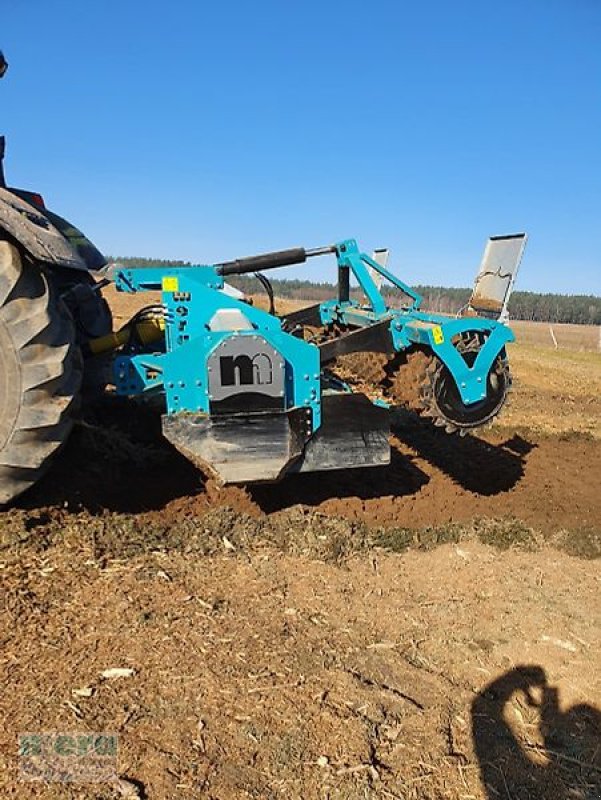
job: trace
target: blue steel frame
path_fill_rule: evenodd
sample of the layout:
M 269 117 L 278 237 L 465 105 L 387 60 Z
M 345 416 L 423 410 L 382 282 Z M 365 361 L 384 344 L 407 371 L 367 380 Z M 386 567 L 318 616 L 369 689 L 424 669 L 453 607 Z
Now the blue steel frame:
M 320 373 L 319 352 L 316 347 L 284 332 L 279 319 L 217 290 L 223 288 L 223 280 L 214 266 L 201 265 L 188 267 L 138 268 L 117 271 L 115 283 L 117 290 L 133 293 L 144 291 L 161 291 L 165 314 L 165 338 L 164 349 L 132 355 L 120 355 L 115 359 L 114 370 L 117 393 L 135 396 L 150 391 L 164 391 L 168 414 L 184 411 L 209 414 L 210 400 L 207 363 L 211 354 L 224 338 L 231 336 L 262 336 L 282 356 L 286 363 L 285 394 L 285 408 L 302 407 L 311 408 L 313 431 L 321 425 Z M 250 329 L 238 331 L 211 331 L 209 324 L 215 313 L 224 308 L 239 309 L 250 324 Z
M 120 269 L 115 276 L 116 289 L 127 292 L 161 291 L 165 314 L 166 335 L 164 344 L 158 351 L 116 356 L 114 367 L 117 390 L 120 394 L 137 395 L 149 392 L 164 392 L 168 413 L 173 414 L 183 411 L 208 414 L 210 410 L 207 363 L 211 354 L 223 339 L 230 336 L 262 336 L 281 354 L 286 364 L 285 408 L 304 407 L 312 409 L 313 431 L 321 424 L 321 392 L 319 351 L 316 346 L 283 331 L 281 321 L 276 317 L 221 292 L 223 279 L 213 264 L 186 267 L 144 268 Z M 354 238 L 335 244 L 338 268 L 352 273 L 365 295 L 366 303 L 338 298 L 320 304 L 320 316 L 323 325 L 334 323 L 356 329 L 389 319 L 391 339 L 396 352 L 418 345 L 431 349 L 446 366 L 455 380 L 463 402 L 469 405 L 484 399 L 487 393 L 487 376 L 497 357 L 514 338 L 512 331 L 503 323 L 478 317 L 452 318 L 420 311 L 422 299 L 419 294 L 359 249 Z M 216 312 L 225 308 L 238 309 L 250 323 L 251 329 L 239 331 L 211 331 L 209 323 Z M 455 337 L 466 331 L 485 333 L 486 341 L 472 366 L 468 366 L 454 344 Z M 370 272 L 370 267 L 409 298 L 408 306 L 397 309 L 388 307 Z
M 506 344 L 516 339 L 507 324 L 479 317 L 453 318 L 419 311 L 422 301 L 420 295 L 366 254 L 360 251 L 355 240 L 351 239 L 336 244 L 336 253 L 339 268 L 350 270 L 367 298 L 367 304 L 361 304 L 356 301 L 338 299 L 324 302 L 319 306 L 323 325 L 334 323 L 351 327 L 363 327 L 386 319 L 390 319 L 390 331 L 395 350 L 402 351 L 414 345 L 421 345 L 431 349 L 448 368 L 456 383 L 462 400 L 468 405 L 483 400 L 487 394 L 487 376 L 500 352 L 504 352 Z M 453 341 L 459 334 L 470 331 L 485 334 L 486 342 L 479 352 L 471 368 L 458 351 Z M 404 308 L 394 309 L 387 306 L 369 271 L 369 266 L 410 299 L 410 303 Z

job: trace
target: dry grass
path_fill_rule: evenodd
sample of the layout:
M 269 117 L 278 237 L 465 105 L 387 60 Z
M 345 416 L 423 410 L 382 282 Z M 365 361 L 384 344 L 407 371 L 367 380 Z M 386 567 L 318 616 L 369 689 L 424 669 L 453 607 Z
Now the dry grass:
M 569 350 L 597 352 L 601 352 L 601 330 L 598 326 L 590 325 L 556 324 L 551 325 L 543 322 L 532 322 L 516 320 L 511 322 L 511 326 L 516 334 L 517 341 L 521 344 L 554 348 L 553 339 L 551 333 L 551 329 L 558 344 L 558 349 L 562 351 Z
M 514 520 L 476 520 L 467 530 L 458 526 L 416 533 L 411 544 L 395 539 L 370 541 L 348 521 L 295 511 L 262 522 L 221 510 L 189 521 L 180 529 L 147 527 L 139 517 L 74 515 L 61 511 L 33 517 L 18 513 L 4 518 L 7 536 L 0 551 L 4 612 L 0 625 L 0 672 L 5 690 L 0 696 L 0 797 L 64 800 L 118 800 L 131 787 L 140 787 L 139 798 L 307 800 L 375 800 L 382 797 L 415 800 L 487 800 L 498 797 L 593 797 L 601 769 L 598 712 L 600 647 L 596 633 L 600 613 L 597 565 L 550 550 L 538 534 Z M 111 731 L 120 735 L 116 781 L 96 786 L 21 782 L 15 740 L 22 731 Z M 526 692 L 525 671 L 542 676 L 536 688 L 559 703 L 534 706 Z M 338 546 L 344 530 L 350 542 L 342 555 Z M 489 761 L 499 767 L 490 775 Z
M 509 348 L 510 365 L 515 379 L 515 386 L 510 405 L 501 418 L 500 425 L 523 428 L 547 434 L 562 435 L 581 433 L 601 439 L 601 355 L 592 352 L 559 350 L 553 348 L 517 343 Z

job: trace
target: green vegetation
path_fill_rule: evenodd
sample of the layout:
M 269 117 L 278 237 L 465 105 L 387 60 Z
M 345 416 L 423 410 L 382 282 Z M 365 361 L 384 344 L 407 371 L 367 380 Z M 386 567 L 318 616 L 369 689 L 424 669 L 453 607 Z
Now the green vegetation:
M 593 295 L 570 295 L 516 291 L 512 294 L 509 309 L 512 319 L 557 323 L 601 325 L 601 298 Z M 331 283 L 294 279 L 274 279 L 270 278 L 275 295 L 284 298 L 319 302 L 334 296 L 337 288 Z M 471 290 L 464 288 L 419 285 L 414 288 L 424 297 L 424 308 L 430 311 L 455 314 L 468 302 Z M 186 266 L 191 262 L 132 257 L 110 259 L 127 266 L 162 267 L 169 265 Z M 256 279 L 251 276 L 239 276 L 229 280 L 234 286 L 248 293 L 263 292 L 262 288 Z M 384 289 L 392 305 L 399 303 L 402 293 L 394 289 Z M 360 292 L 355 289 L 354 296 L 360 298 Z

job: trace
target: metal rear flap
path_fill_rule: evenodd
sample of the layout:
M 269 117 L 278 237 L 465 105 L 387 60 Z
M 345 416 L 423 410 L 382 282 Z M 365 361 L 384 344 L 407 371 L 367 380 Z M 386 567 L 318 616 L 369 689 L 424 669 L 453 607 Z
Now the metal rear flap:
M 527 239 L 527 235 L 523 233 L 490 237 L 487 243 L 468 307 L 479 315 L 503 321 L 507 316 L 507 306 L 519 267 Z

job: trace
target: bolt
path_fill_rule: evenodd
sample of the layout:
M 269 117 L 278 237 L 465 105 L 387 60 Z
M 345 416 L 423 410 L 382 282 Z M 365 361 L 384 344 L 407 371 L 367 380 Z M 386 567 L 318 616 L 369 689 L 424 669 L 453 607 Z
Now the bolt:
M 305 374 L 304 377 L 305 380 L 309 380 L 310 378 L 309 374 Z

